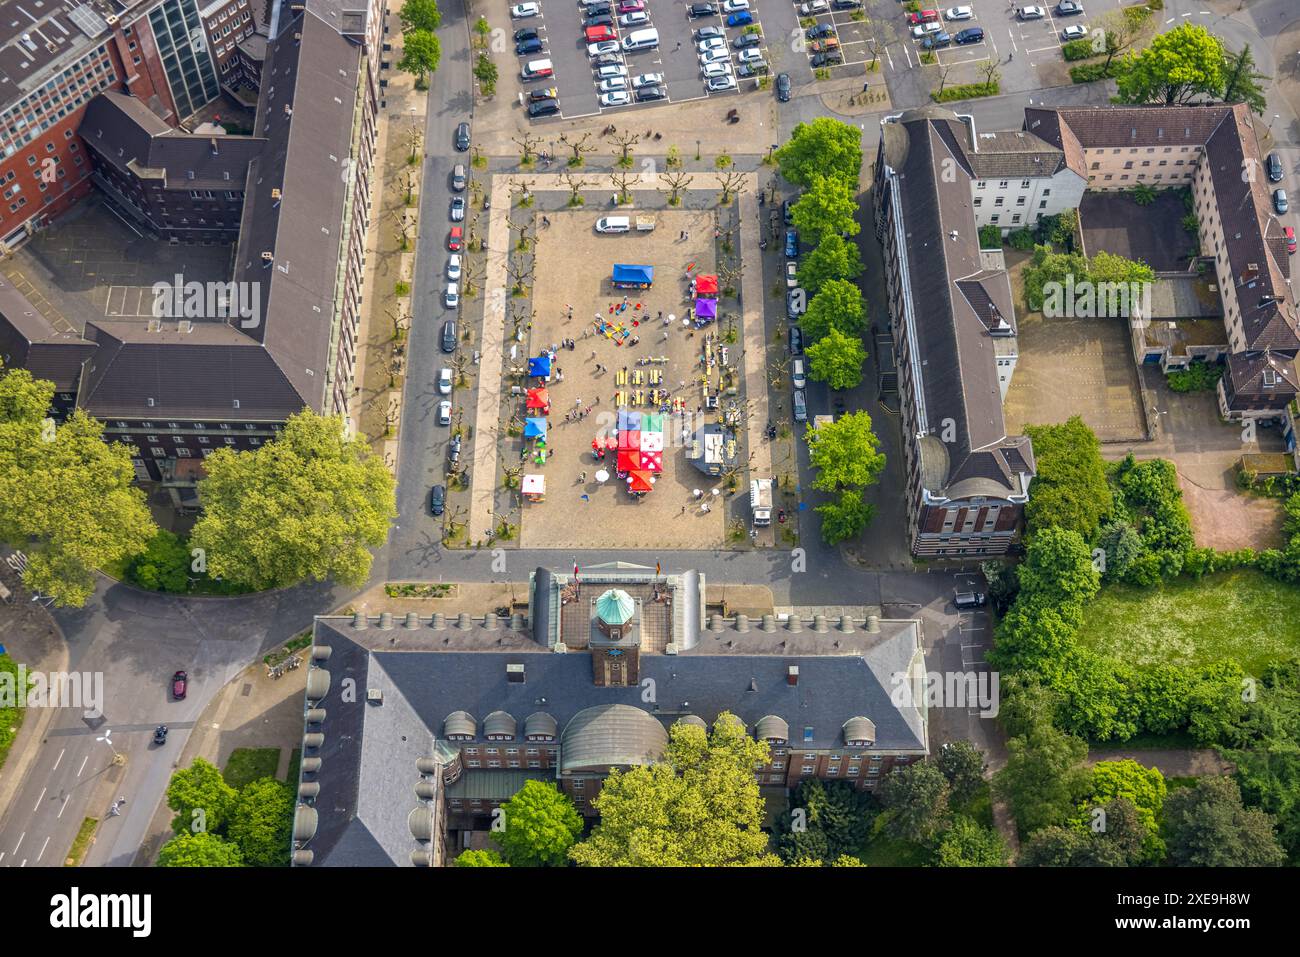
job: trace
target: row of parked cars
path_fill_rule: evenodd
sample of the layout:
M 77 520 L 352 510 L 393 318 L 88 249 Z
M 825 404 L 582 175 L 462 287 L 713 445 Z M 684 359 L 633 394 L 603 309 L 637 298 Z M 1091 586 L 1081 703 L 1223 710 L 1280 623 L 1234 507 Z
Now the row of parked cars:
M 1075 0 L 1062 0 L 1054 8 L 1054 16 L 1065 17 L 1082 15 L 1084 11 L 1082 4 Z M 1017 18 L 1022 21 L 1037 20 L 1047 17 L 1047 11 L 1044 7 L 1035 5 L 1028 5 L 1017 8 Z M 1082 39 L 1088 36 L 1088 28 L 1081 24 L 1073 24 L 1065 27 L 1060 33 L 1061 42 L 1067 42 Z
M 804 38 L 808 42 L 805 48 L 810 57 L 810 64 L 814 69 L 842 64 L 843 58 L 838 35 L 833 23 L 818 23 L 805 30 Z M 806 0 L 796 6 L 799 17 L 805 18 L 828 14 L 834 11 L 852 11 L 862 8 L 863 4 L 862 0 Z
M 923 49 L 930 50 L 948 46 L 954 43 L 961 45 L 982 42 L 984 38 L 984 29 L 974 25 L 959 30 L 951 35 L 947 30 L 945 22 L 963 22 L 973 19 L 974 13 L 972 6 L 955 6 L 944 11 L 941 18 L 939 10 L 924 10 L 907 14 L 907 18 L 913 37 L 920 40 Z

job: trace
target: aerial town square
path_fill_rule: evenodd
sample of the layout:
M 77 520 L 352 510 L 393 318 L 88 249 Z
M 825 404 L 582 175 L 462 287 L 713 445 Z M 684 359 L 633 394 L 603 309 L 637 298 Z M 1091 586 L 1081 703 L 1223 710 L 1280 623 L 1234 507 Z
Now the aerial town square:
M 107 925 L 162 936 L 185 910 L 155 868 L 202 867 L 228 896 L 232 869 L 451 868 L 547 868 L 576 881 L 587 867 L 753 867 L 902 905 L 947 867 L 979 867 L 988 879 L 962 900 L 1056 900 L 1072 879 L 1105 896 L 1093 924 L 1209 929 L 1211 918 L 1155 910 L 1118 892 L 1138 867 L 1200 868 L 1187 889 L 1221 890 L 1209 868 L 1286 870 L 1300 861 L 1300 389 L 1294 196 L 1300 187 L 1300 7 L 1289 0 L 1064 0 L 1041 6 L 985 0 L 932 9 L 917 0 L 358 0 L 0 0 L 0 868 L 138 868 L 149 894 L 118 906 L 85 879 L 5 887 L 50 902 L 52 929 Z M 1246 900 L 1231 899 L 1213 926 L 1250 927 Z M 890 868 L 891 881 L 832 873 L 838 867 Z

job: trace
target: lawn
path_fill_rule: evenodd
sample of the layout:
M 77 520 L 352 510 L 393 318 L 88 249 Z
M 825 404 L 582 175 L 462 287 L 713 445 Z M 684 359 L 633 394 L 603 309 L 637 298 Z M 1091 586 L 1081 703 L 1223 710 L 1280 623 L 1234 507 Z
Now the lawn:
M 267 777 L 275 777 L 279 761 L 280 748 L 237 748 L 232 752 L 222 775 L 229 786 L 238 790 L 248 783 Z
M 90 846 L 99 822 L 97 818 L 85 817 L 65 860 L 65 866 L 77 867 L 81 865 Z
M 1096 652 L 1137 665 L 1161 662 L 1197 666 L 1223 660 L 1236 660 L 1250 673 L 1258 675 L 1265 665 L 1300 651 L 1300 589 L 1276 581 L 1249 568 L 1208 576 L 1198 581 L 1183 578 L 1153 589 L 1109 585 L 1085 608 L 1085 622 L 1079 640 Z

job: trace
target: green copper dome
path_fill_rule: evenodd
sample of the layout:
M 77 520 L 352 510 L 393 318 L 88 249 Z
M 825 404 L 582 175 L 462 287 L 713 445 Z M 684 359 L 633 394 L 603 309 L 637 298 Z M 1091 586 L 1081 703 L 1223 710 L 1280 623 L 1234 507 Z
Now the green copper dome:
M 626 592 L 618 589 L 609 589 L 596 600 L 596 612 L 600 619 L 608 625 L 622 626 L 631 620 L 635 612 L 635 602 Z

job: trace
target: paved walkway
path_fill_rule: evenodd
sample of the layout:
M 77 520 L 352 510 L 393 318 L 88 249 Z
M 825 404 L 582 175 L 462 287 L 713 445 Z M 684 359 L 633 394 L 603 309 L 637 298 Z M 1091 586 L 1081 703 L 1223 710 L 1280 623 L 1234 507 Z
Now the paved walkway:
M 750 173 L 745 176 L 738 199 L 740 226 L 740 256 L 742 263 L 740 299 L 742 305 L 743 365 L 748 414 L 746 424 L 751 476 L 773 476 L 772 450 L 763 433 L 770 418 L 766 357 L 765 291 L 761 257 L 758 253 L 763 222 L 757 200 L 760 174 Z M 770 547 L 774 543 L 777 524 L 758 529 L 755 545 Z
M 1089 751 L 1087 763 L 1094 764 L 1100 761 L 1117 761 L 1127 759 L 1135 761 L 1145 767 L 1158 769 L 1166 778 L 1177 777 L 1221 776 L 1232 772 L 1235 766 L 1221 757 L 1213 749 L 1156 749 L 1094 748 Z

